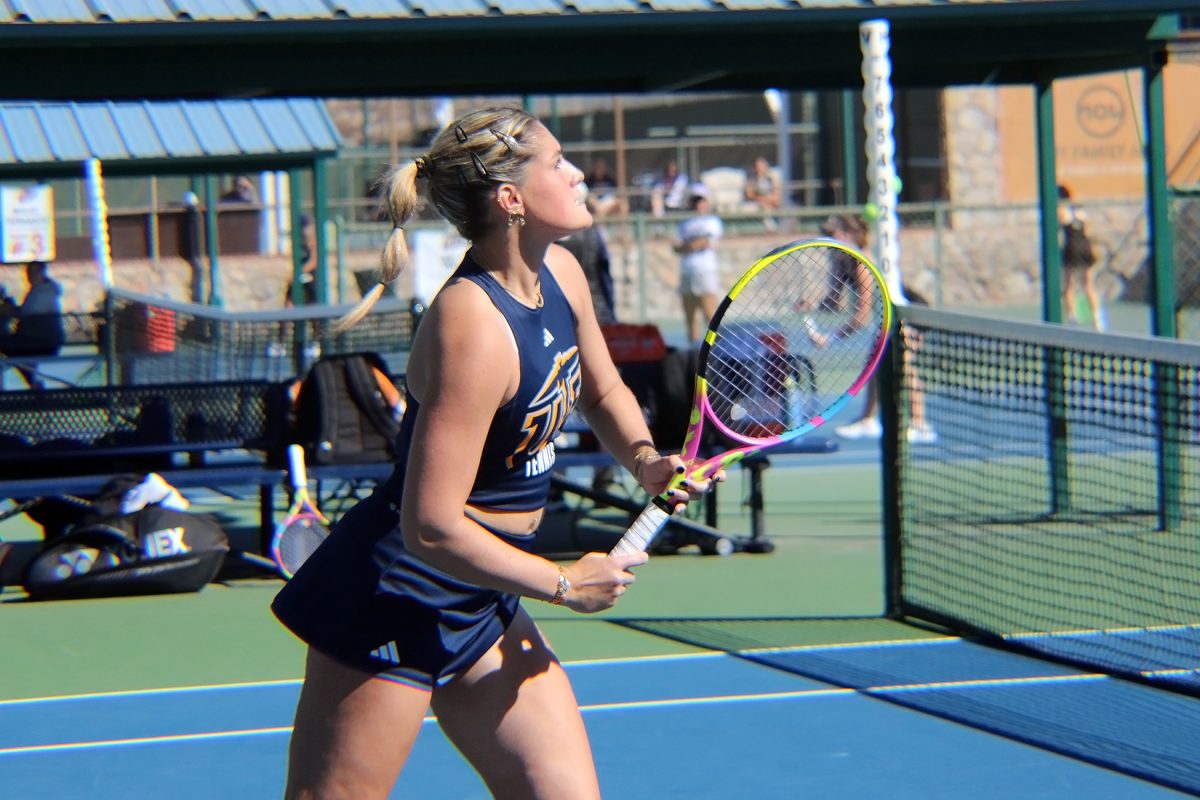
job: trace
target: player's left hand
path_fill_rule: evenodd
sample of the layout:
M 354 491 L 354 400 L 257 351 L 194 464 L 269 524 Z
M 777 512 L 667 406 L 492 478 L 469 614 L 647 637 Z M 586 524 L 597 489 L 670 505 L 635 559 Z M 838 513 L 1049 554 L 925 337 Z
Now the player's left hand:
M 686 468 L 682 458 L 677 453 L 667 456 L 652 457 L 645 460 L 641 470 L 642 486 L 651 496 L 663 493 L 676 477 L 684 473 Z M 726 478 L 725 469 L 720 469 L 708 479 L 696 479 L 688 477 L 669 491 L 669 500 L 673 503 L 672 513 L 681 513 L 686 507 L 689 501 L 698 499 L 713 489 L 717 483 L 723 482 Z

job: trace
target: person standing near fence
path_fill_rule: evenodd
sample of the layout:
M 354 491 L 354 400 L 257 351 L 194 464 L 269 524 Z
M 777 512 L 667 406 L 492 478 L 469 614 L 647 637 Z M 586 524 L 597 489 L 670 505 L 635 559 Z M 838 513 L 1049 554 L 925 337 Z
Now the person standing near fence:
M 905 367 L 910 387 L 910 424 L 905 436 L 912 444 L 931 444 L 937 441 L 937 434 L 927 419 L 923 387 L 911 353 L 919 348 L 920 342 L 910 345 Z M 880 439 L 883 429 L 879 418 L 880 396 L 879 377 L 875 376 L 868 383 L 864 393 L 864 402 L 856 421 L 834 428 L 837 436 L 847 439 Z M 868 252 L 870 241 L 868 224 L 861 217 L 841 214 L 829 217 L 820 227 L 822 233 L 863 253 Z M 824 306 L 835 307 L 846 302 L 862 303 L 863 297 L 858 290 L 853 290 L 853 297 L 845 296 L 847 287 L 863 286 L 865 278 L 857 274 L 865 268 L 855 259 L 847 257 L 838 260 L 831 289 L 822 302 Z M 914 290 L 904 287 L 905 298 L 909 304 L 929 306 L 928 300 Z
M 576 233 L 558 242 L 577 259 L 583 269 L 591 290 L 593 304 L 598 322 L 601 326 L 616 323 L 616 308 L 614 286 L 611 271 L 611 262 L 606 238 L 603 228 L 595 223 L 584 230 Z M 588 208 L 595 216 L 598 212 L 594 197 L 589 193 L 587 200 Z
M 694 214 L 680 223 L 673 249 L 681 256 L 679 289 L 682 303 L 689 347 L 697 344 L 702 331 L 714 314 L 719 300 L 722 295 L 717 245 L 723 234 L 723 223 L 719 217 L 711 213 L 711 202 L 708 191 L 701 183 L 690 188 L 690 206 Z
M 777 222 L 773 213 L 782 207 L 782 190 L 777 175 L 773 173 L 766 158 L 761 156 L 755 159 L 752 170 L 748 176 L 744 190 L 744 196 L 747 201 L 756 205 L 763 213 L 764 226 L 769 230 L 776 230 Z
M 307 305 L 316 304 L 318 300 L 317 283 L 317 246 L 315 225 L 309 214 L 300 214 L 301 234 L 301 263 L 298 276 L 298 288 L 301 303 Z M 291 307 L 295 304 L 296 280 L 289 282 L 285 298 L 285 306 Z
M 1079 323 L 1074 301 L 1081 290 L 1088 305 L 1092 326 L 1101 331 L 1107 329 L 1107 315 L 1094 281 L 1094 268 L 1098 260 L 1086 227 L 1086 214 L 1072 202 L 1070 190 L 1060 184 L 1057 188 L 1059 200 L 1057 211 L 1059 229 L 1060 249 L 1062 256 L 1062 286 L 1064 313 L 1067 323 Z
M 26 265 L 25 274 L 29 289 L 20 304 L 0 292 L 0 355 L 10 357 L 57 356 L 65 341 L 61 301 L 62 287 L 49 276 L 46 263 L 34 260 Z M 15 367 L 31 389 L 43 389 L 44 385 L 33 366 L 26 364 Z
M 519 599 L 528 596 L 584 613 L 610 608 L 634 582 L 630 569 L 645 562 L 645 553 L 615 556 L 594 552 L 562 567 L 531 552 L 549 494 L 554 462 L 553 440 L 576 404 L 604 446 L 651 494 L 662 492 L 683 464 L 678 455 L 660 456 L 634 394 L 620 379 L 592 309 L 588 283 L 577 261 L 555 242 L 593 224 L 580 190 L 583 174 L 565 159 L 557 139 L 535 118 L 520 109 L 498 108 L 470 112 L 436 136 L 428 153 L 390 172 L 383 191 L 394 227 L 382 257 L 381 281 L 337 326 L 342 331 L 362 318 L 409 259 L 403 227 L 416 211 L 421 185 L 437 209 L 472 245 L 430 305 L 417 332 L 407 369 L 407 406 L 397 444 L 397 464 L 391 477 L 346 514 L 275 599 L 272 610 L 310 648 L 291 741 L 286 797 L 385 798 L 389 793 L 432 706 L 442 730 L 477 770 L 494 797 L 598 799 L 598 781 L 583 721 L 569 679 Z M 710 487 L 702 481 L 670 495 L 680 505 Z

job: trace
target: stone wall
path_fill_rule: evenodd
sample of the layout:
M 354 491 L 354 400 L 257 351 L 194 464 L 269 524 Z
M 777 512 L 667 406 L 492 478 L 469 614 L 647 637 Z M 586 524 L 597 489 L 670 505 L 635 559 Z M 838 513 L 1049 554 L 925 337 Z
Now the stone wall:
M 941 307 L 1036 305 L 1041 298 L 1039 229 L 1034 209 L 977 208 L 941 213 L 942 224 L 910 225 L 901 229 L 901 262 L 905 283 Z M 609 238 L 621 318 L 638 320 L 644 303 L 649 320 L 678 315 L 678 256 L 672 251 L 670 235 L 650 236 L 641 244 L 619 234 Z M 1102 258 L 1098 277 L 1102 290 L 1111 299 L 1120 293 L 1125 277 L 1133 274 L 1146 256 L 1144 213 L 1128 204 L 1088 208 L 1089 226 Z M 224 255 L 219 262 L 224 307 L 230 310 L 266 310 L 282 307 L 292 268 L 289 256 Z M 181 257 L 157 260 L 123 260 L 113 263 L 115 285 L 134 291 L 181 300 L 193 300 L 192 268 Z M 807 233 L 753 232 L 730 233 L 719 246 L 724 280 L 728 286 L 758 257 L 792 237 L 812 234 L 811 226 Z M 63 285 L 65 311 L 87 311 L 99 308 L 103 295 L 95 264 L 89 261 L 55 261 L 50 274 Z M 377 251 L 347 252 L 342 278 L 343 302 L 352 302 L 360 296 L 352 272 L 375 269 Z M 0 282 L 17 298 L 25 294 L 23 271 L 12 266 L 0 269 Z M 330 297 L 337 300 L 336 254 L 329 253 Z M 411 275 L 402 276 L 394 289 L 399 296 L 412 296 Z M 206 273 L 200 279 L 200 300 L 208 296 Z

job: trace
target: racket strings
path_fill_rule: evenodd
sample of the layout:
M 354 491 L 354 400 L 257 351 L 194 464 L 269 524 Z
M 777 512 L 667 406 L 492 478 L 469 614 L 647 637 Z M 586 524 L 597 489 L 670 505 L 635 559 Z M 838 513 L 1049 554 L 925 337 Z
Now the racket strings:
M 328 535 L 328 530 L 320 518 L 312 514 L 302 514 L 289 522 L 281 533 L 278 540 L 279 561 L 282 567 L 289 575 L 295 573 Z
M 750 438 L 770 438 L 804 424 L 842 395 L 869 368 L 876 350 L 875 343 L 884 333 L 886 296 L 870 270 L 849 253 L 830 246 L 808 246 L 778 257 L 759 270 L 730 299 L 712 334 L 704 372 L 709 402 L 715 417 L 735 434 Z

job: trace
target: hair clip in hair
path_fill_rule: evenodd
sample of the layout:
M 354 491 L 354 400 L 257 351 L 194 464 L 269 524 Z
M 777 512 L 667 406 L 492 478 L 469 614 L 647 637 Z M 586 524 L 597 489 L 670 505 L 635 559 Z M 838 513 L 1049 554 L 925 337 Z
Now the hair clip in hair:
M 490 177 L 488 172 L 481 159 L 477 153 L 471 151 L 470 155 L 475 168 L 480 177 L 486 180 Z
M 516 152 L 518 144 L 514 137 L 507 133 L 498 130 L 494 128 L 489 128 L 489 130 L 507 149 L 510 155 Z
M 416 176 L 419 178 L 427 178 L 430 170 L 430 164 L 427 158 L 422 156 L 415 159 L 414 162 L 416 169 Z
M 454 131 L 457 141 L 461 144 L 465 143 L 469 137 L 460 125 L 455 125 Z

